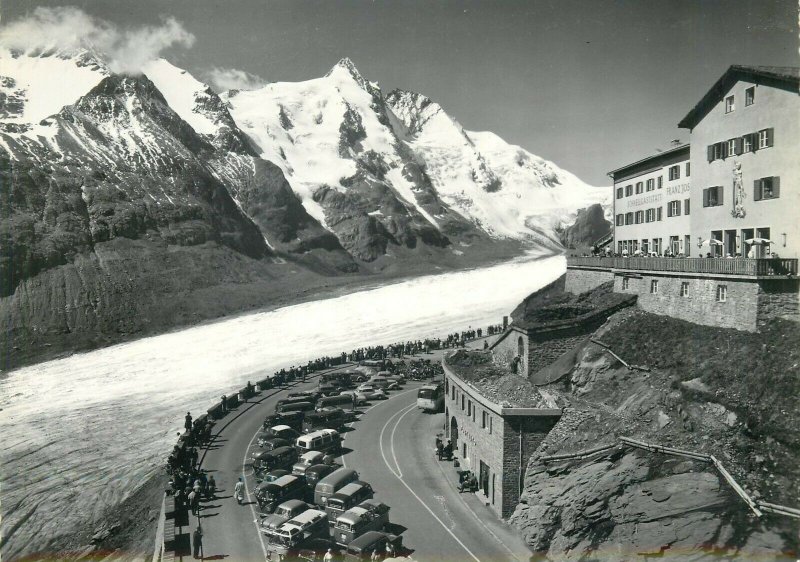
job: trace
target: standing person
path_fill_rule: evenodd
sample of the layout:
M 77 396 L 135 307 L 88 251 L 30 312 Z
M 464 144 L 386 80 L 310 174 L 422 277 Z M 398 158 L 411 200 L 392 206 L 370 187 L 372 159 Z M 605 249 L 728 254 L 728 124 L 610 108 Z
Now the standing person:
M 216 487 L 216 483 L 213 475 L 211 475 L 208 482 L 207 491 L 207 496 L 209 500 L 213 499 L 215 497 Z
M 186 415 L 185 417 L 185 421 L 184 426 L 187 432 L 190 432 L 192 428 L 192 417 L 189 411 Z
M 227 411 L 227 397 L 224 393 L 221 397 L 221 406 L 222 414 L 225 414 Z
M 332 548 L 328 548 L 326 553 L 324 556 L 323 561 L 326 562 L 332 562 L 333 560 Z
M 193 534 L 192 540 L 193 544 L 193 557 L 196 559 L 200 558 L 201 559 L 203 558 L 202 547 L 202 538 L 203 534 L 199 523 Z
M 385 558 L 394 558 L 395 554 L 394 546 L 393 546 L 391 542 L 387 541 L 386 544 L 385 549 L 386 553 Z
M 197 515 L 197 504 L 198 506 L 197 498 L 197 494 L 193 489 L 188 493 L 188 498 L 190 505 L 191 511 L 193 515 Z
M 235 486 L 234 491 L 234 496 L 236 499 L 238 504 L 241 505 L 243 500 L 244 492 L 244 485 L 243 480 L 240 476 Z

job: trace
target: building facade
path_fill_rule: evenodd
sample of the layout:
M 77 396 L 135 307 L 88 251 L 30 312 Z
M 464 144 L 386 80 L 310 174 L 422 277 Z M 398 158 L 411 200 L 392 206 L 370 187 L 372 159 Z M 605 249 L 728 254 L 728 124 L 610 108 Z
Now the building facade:
M 608 173 L 613 178 L 614 198 L 614 250 L 620 255 L 685 255 L 690 244 L 690 215 L 691 211 L 690 190 L 691 163 L 689 145 L 684 145 L 648 157 Z
M 761 258 L 773 253 L 783 257 L 800 258 L 800 223 L 797 219 L 800 206 L 800 88 L 800 68 L 785 68 L 732 66 L 678 125 L 690 130 L 692 183 L 691 200 L 691 231 L 696 253 Z
M 800 319 L 800 282 L 798 278 L 798 255 L 800 251 L 800 99 L 800 68 L 731 66 L 678 125 L 690 130 L 690 145 L 667 151 L 613 171 L 615 194 L 615 252 L 631 257 L 569 257 L 567 287 L 574 291 L 614 278 L 614 292 L 637 294 L 637 306 L 649 312 L 671 316 L 699 324 L 755 331 L 772 318 Z M 626 224 L 633 206 L 660 204 L 682 198 L 685 206 L 674 233 L 663 231 L 659 222 Z M 676 175 L 675 166 L 687 166 L 687 171 L 662 198 L 648 199 L 648 192 L 637 193 L 638 180 L 662 176 L 664 168 Z M 632 257 L 648 236 L 651 240 L 668 236 L 670 249 L 677 245 L 683 257 Z M 674 203 L 670 215 L 681 206 Z
M 561 409 L 506 407 L 493 402 L 472 385 L 462 379 L 444 362 L 445 376 L 445 414 L 447 422 L 447 436 L 452 442 L 454 452 L 463 469 L 470 470 L 478 477 L 479 491 L 485 502 L 501 518 L 509 517 L 518 504 L 528 459 L 561 417 Z

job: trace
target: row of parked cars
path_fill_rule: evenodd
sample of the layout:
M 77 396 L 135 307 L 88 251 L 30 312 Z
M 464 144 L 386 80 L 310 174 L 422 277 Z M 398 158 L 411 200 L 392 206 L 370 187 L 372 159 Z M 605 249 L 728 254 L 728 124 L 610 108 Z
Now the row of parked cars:
M 254 493 L 262 515 L 261 529 L 268 541 L 268 553 L 272 559 L 283 559 L 288 556 L 313 560 L 330 548 L 343 550 L 347 560 L 368 560 L 373 553 L 395 552 L 402 547 L 402 538 L 387 532 L 390 507 L 374 499 L 374 491 L 370 484 L 360 479 L 355 470 L 342 467 L 335 462 L 342 449 L 341 428 L 354 418 L 354 412 L 341 409 L 325 399 L 345 397 L 351 405 L 372 399 L 358 394 L 341 394 L 348 390 L 337 387 L 326 396 L 322 390 L 330 384 L 341 385 L 342 377 L 322 375 L 317 391 L 290 394 L 276 406 L 276 413 L 265 420 L 264 429 L 258 440 L 261 450 L 252 455 L 252 465 L 259 483 Z M 301 402 L 309 402 L 322 407 L 312 410 L 286 408 Z M 376 390 L 384 383 L 378 378 Z

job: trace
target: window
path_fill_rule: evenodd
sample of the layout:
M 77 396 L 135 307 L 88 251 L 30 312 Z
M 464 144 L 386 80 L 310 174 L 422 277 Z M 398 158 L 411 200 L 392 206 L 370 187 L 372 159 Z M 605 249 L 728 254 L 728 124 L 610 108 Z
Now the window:
M 465 408 L 465 397 L 462 393 L 461 398 L 461 406 L 462 412 Z
M 685 165 L 685 176 L 688 177 L 690 176 L 690 162 L 687 162 Z
M 773 146 L 773 128 L 768 128 L 770 129 L 765 129 L 758 132 L 758 149 L 761 149 Z
M 653 294 L 657 294 L 658 292 L 658 280 L 651 280 L 650 289 L 650 293 Z
M 715 143 L 714 145 L 710 145 L 709 150 L 709 160 L 711 161 L 720 159 L 724 158 L 723 151 L 723 143 Z
M 471 400 L 468 400 L 467 405 L 467 413 L 468 417 L 472 415 L 472 404 Z
M 656 221 L 655 220 L 655 209 L 651 208 L 646 210 L 646 216 L 645 220 L 647 223 Z
M 651 178 L 646 181 L 646 191 L 653 191 L 655 188 L 655 180 Z
M 633 218 L 634 220 L 633 212 L 629 212 L 625 214 L 625 224 L 628 225 L 633 224 Z
M 662 207 L 658 207 L 656 210 L 657 216 L 657 221 L 662 221 L 663 219 L 663 209 Z
M 486 411 L 482 411 L 482 420 L 481 425 L 482 429 L 486 429 L 487 427 L 487 413 Z
M 727 302 L 727 285 L 718 285 L 716 291 L 716 302 Z
M 640 224 L 644 222 L 644 211 L 637 211 L 635 214 L 635 224 Z
M 689 215 L 690 213 L 690 199 L 685 199 L 684 202 L 684 215 Z
M 780 177 L 765 177 L 754 181 L 754 200 L 774 199 L 779 197 L 780 193 Z
M 636 185 L 635 192 L 636 194 L 640 194 L 643 193 L 643 182 L 637 182 Z
M 633 186 L 631 185 L 629 185 L 625 187 L 625 194 L 626 196 L 630 196 L 633 195 Z
M 734 96 L 732 95 L 725 98 L 725 114 L 733 112 L 735 108 L 734 101 Z
M 661 254 L 662 250 L 662 239 L 660 238 L 654 238 L 653 241 L 653 251 L 657 254 Z
M 681 282 L 680 292 L 680 296 L 683 297 L 688 297 L 689 293 L 689 283 L 687 282 Z
M 703 207 L 721 206 L 723 203 L 723 190 L 722 186 L 715 186 L 703 190 Z
M 616 197 L 617 199 L 621 199 L 623 196 L 623 189 L 624 188 L 620 187 L 616 189 Z
M 626 277 L 623 277 L 622 282 L 622 289 L 625 290 L 629 290 L 630 286 L 629 285 L 630 278 Z
M 663 176 L 659 176 L 657 179 L 657 188 L 660 189 L 663 187 Z
M 616 226 L 622 226 L 624 223 L 624 215 L 622 214 L 617 214 L 616 217 Z
M 455 401 L 456 397 L 456 391 L 455 386 L 451 386 L 451 399 Z
M 753 134 L 749 134 L 742 137 L 743 147 L 743 152 L 751 152 L 754 150 L 755 142 L 754 144 Z
M 748 88 L 745 91 L 745 106 L 749 106 L 753 104 L 755 99 L 755 86 Z
M 681 204 L 680 200 L 676 200 L 668 202 L 667 213 L 668 217 L 680 216 L 681 212 Z
M 676 165 L 675 166 L 671 166 L 668 171 L 669 173 L 669 180 L 671 181 L 676 180 L 680 178 L 680 166 Z
M 727 156 L 729 156 L 737 154 L 736 145 L 736 139 L 729 139 L 727 142 L 726 148 L 726 152 Z

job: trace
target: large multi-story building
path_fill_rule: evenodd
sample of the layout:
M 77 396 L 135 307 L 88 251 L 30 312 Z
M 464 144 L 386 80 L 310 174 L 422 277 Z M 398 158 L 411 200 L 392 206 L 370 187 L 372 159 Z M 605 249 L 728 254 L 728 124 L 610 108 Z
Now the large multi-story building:
M 717 256 L 765 257 L 770 254 L 796 258 L 800 255 L 800 126 L 800 68 L 731 66 L 678 125 L 690 130 L 692 184 L 691 207 L 691 228 L 693 240 L 703 250 Z
M 615 251 L 626 258 L 568 258 L 568 287 L 586 288 L 613 280 L 615 292 L 636 294 L 639 308 L 703 324 L 756 331 L 762 323 L 776 317 L 800 319 L 798 264 L 800 249 L 800 77 L 799 68 L 731 66 L 678 125 L 690 130 L 690 146 L 675 148 L 614 170 Z M 655 220 L 647 221 L 647 210 L 656 209 Z M 665 175 L 661 196 L 657 179 Z M 669 240 L 664 248 L 655 247 L 659 240 Z M 647 190 L 649 179 L 655 179 L 655 189 Z M 639 207 L 644 207 L 645 219 L 636 214 Z
M 614 247 L 619 255 L 675 255 L 688 254 L 690 250 L 690 176 L 691 170 L 689 145 L 683 145 L 656 154 L 617 169 L 609 173 L 614 183 Z

